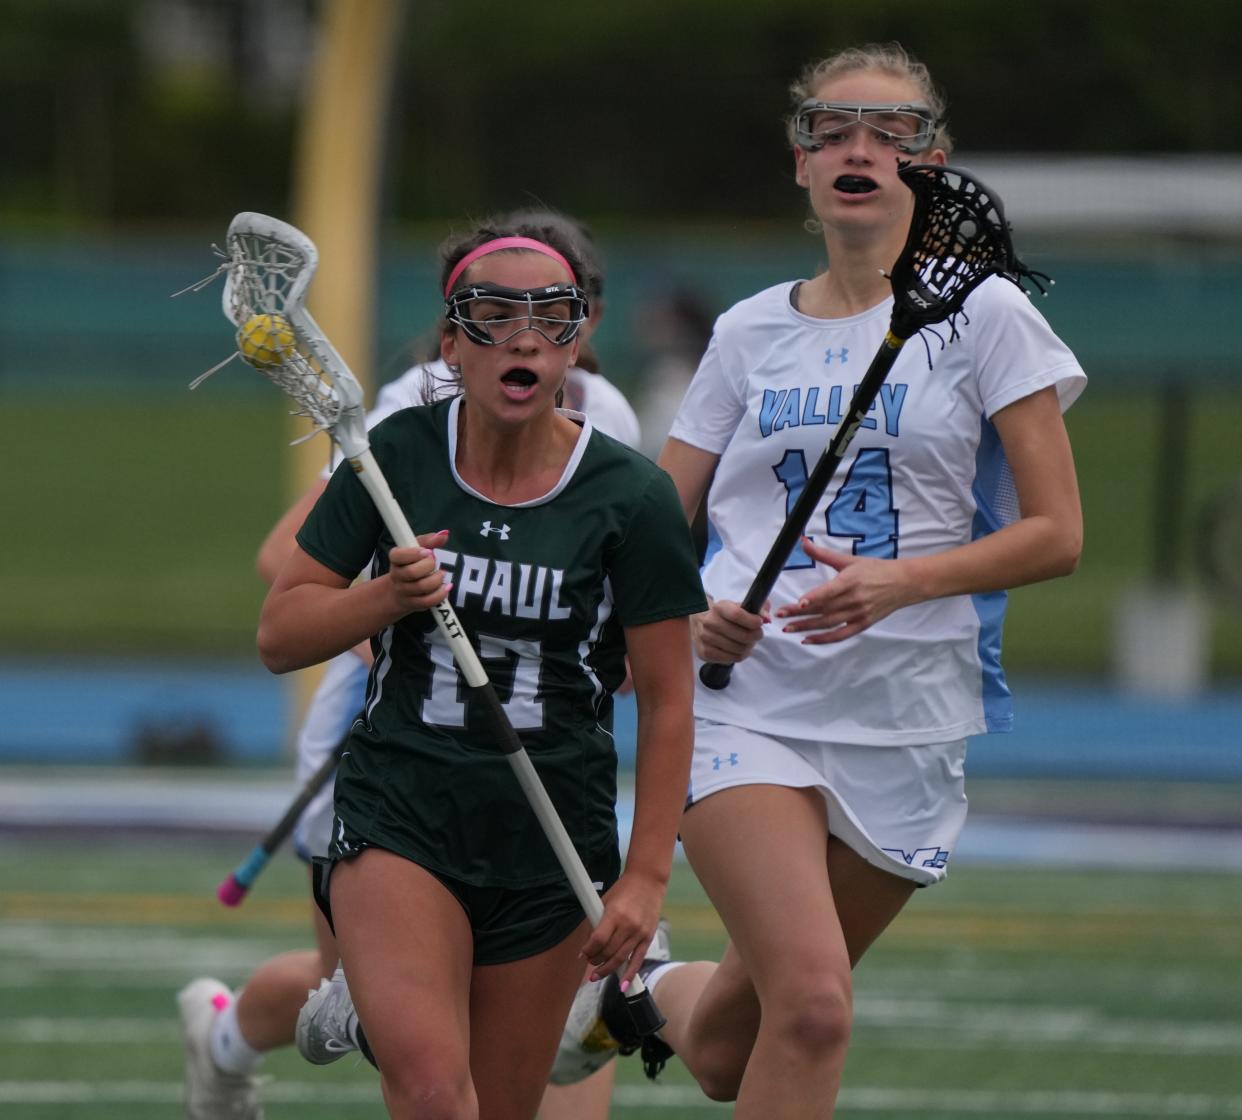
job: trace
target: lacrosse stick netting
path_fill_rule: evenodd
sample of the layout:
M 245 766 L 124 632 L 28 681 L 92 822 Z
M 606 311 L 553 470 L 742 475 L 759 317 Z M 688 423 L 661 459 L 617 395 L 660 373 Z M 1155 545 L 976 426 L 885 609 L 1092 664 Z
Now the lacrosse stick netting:
M 264 324 L 273 337 L 265 344 L 270 361 L 249 361 L 298 405 L 294 414 L 309 417 L 313 426 L 306 439 L 320 431 L 328 432 L 349 459 L 362 454 L 368 446 L 361 388 L 305 306 L 306 293 L 319 262 L 315 245 L 295 227 L 260 213 L 244 212 L 235 216 L 227 232 L 223 311 L 236 328 L 239 352 L 244 358 L 247 344 L 254 345 L 254 324 Z
M 897 338 L 908 339 L 921 329 L 948 320 L 951 328 L 969 293 L 993 273 L 1005 276 L 1020 287 L 1028 280 L 1042 292 L 1046 275 L 1027 268 L 1017 257 L 999 196 L 963 170 L 943 165 L 919 164 L 903 166 L 898 175 L 915 196 L 915 214 L 905 246 L 889 276 L 895 297 L 890 330 Z

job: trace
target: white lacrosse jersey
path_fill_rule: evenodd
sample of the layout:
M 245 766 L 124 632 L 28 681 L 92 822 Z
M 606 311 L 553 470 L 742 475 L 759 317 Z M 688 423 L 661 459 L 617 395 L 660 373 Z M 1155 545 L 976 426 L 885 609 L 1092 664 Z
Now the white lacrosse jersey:
M 933 554 L 967 543 L 1018 517 L 1015 489 L 991 416 L 1004 406 L 1053 385 L 1065 410 L 1082 391 L 1086 378 L 1078 362 L 1014 283 L 993 276 L 969 296 L 952 342 L 947 323 L 934 328 L 947 344 L 925 333 L 931 354 L 918 335 L 907 342 L 807 526 L 805 535 L 836 550 L 883 558 Z M 702 573 L 706 592 L 713 597 L 741 601 L 802 487 L 841 420 L 854 390 L 885 337 L 893 299 L 853 317 L 828 321 L 801 314 L 790 303 L 795 284 L 786 282 L 747 298 L 722 315 L 669 434 L 720 457 L 708 498 L 709 542 Z M 878 746 L 944 742 L 1011 728 L 1012 708 L 999 657 L 1006 595 L 1002 592 L 931 600 L 901 609 L 842 643 L 808 646 L 774 619 L 748 659 L 735 666 L 728 688 L 716 692 L 697 684 L 695 715 L 786 737 Z M 770 595 L 773 608 L 788 604 L 832 576 L 796 546 Z

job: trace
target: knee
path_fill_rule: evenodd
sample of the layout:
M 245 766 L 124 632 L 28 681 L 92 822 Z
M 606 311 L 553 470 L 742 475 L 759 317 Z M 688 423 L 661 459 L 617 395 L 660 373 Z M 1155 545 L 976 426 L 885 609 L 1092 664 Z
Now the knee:
M 763 1011 L 764 1026 L 770 1025 L 783 1047 L 813 1062 L 841 1055 L 848 1047 L 853 1021 L 852 990 L 848 977 L 843 979 L 826 975 L 777 1000 L 771 1010 L 765 1005 Z
M 460 1120 L 475 1114 L 474 1093 L 468 1073 L 456 1076 L 444 1070 L 433 1070 L 417 1063 L 399 1064 L 390 1077 L 386 1066 L 383 1072 L 383 1095 L 390 1115 L 396 1120 Z
M 736 1100 L 749 1054 L 723 1044 L 703 1048 L 697 1055 L 693 1072 L 701 1090 L 710 1100 L 717 1102 L 731 1102 Z
M 695 1048 L 692 1071 L 702 1091 L 714 1102 L 735 1101 L 755 1046 L 771 1047 L 801 1066 L 818 1066 L 840 1063 L 848 1047 L 852 1025 L 852 993 L 847 977 L 843 983 L 829 975 L 762 1001 L 758 1035 L 745 1038 L 716 1037 L 710 1041 L 702 1040 Z

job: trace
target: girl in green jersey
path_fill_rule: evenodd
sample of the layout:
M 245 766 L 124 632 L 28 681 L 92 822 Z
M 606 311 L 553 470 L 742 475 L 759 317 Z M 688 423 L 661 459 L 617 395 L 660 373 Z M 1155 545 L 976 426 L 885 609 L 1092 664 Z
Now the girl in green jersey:
M 529 1117 L 535 1114 L 582 968 L 631 980 L 656 930 L 688 777 L 692 692 L 688 616 L 705 608 L 693 548 L 671 480 L 641 456 L 593 429 L 586 417 L 557 407 L 586 311 L 572 248 L 526 237 L 521 230 L 482 228 L 445 249 L 442 357 L 461 375 L 461 397 L 399 412 L 372 431 L 372 450 L 420 539 L 417 548 L 396 548 L 348 465 L 335 475 L 298 535 L 298 546 L 264 603 L 258 645 L 268 667 L 280 673 L 324 660 L 370 636 L 376 656 L 366 703 L 338 775 L 330 908 L 349 985 L 393 1117 Z M 487 739 L 483 715 L 472 711 L 427 611 L 447 597 L 479 648 L 504 705 L 605 901 L 604 918 L 591 931 L 502 755 Z M 618 855 L 610 695 L 624 677 L 627 654 L 640 711 L 634 824 L 624 871 Z M 373 579 L 353 582 L 369 563 Z

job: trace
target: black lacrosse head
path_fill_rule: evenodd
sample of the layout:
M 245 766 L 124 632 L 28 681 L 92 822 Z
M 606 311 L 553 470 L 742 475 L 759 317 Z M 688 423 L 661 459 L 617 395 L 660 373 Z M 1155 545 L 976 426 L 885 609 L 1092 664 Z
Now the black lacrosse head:
M 1048 278 L 1025 267 L 1015 254 L 1000 198 L 980 181 L 958 167 L 928 164 L 907 164 L 899 168 L 899 176 L 915 196 L 914 211 L 906 243 L 890 274 L 895 299 L 891 328 L 896 337 L 907 339 L 923 328 L 950 319 L 960 312 L 967 296 L 988 276 L 1002 274 L 1021 287 L 1026 279 L 1043 291 L 1040 279 Z

